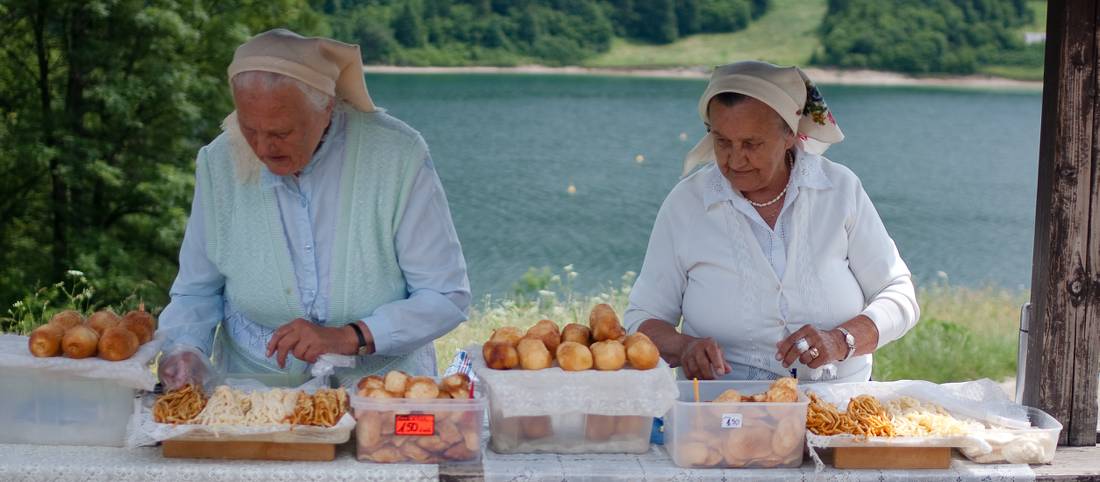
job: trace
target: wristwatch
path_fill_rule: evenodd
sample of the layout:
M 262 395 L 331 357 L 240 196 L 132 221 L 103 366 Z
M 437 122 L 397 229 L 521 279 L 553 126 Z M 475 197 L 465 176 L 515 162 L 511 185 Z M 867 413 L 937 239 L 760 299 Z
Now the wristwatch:
M 856 349 L 856 342 L 855 338 L 849 331 L 842 327 L 837 327 L 837 330 L 841 332 L 844 336 L 844 340 L 848 348 L 847 354 L 845 356 L 841 361 L 844 361 L 848 359 L 855 353 Z
M 357 356 L 364 356 L 369 355 L 368 350 L 367 342 L 361 328 L 357 322 L 353 322 L 348 324 L 348 326 L 351 326 L 356 335 L 358 340 Z

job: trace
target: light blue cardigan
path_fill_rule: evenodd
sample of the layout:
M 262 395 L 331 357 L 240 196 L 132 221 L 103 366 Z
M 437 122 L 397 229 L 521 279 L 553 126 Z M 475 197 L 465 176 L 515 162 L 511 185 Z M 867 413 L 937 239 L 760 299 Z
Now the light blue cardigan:
M 394 240 L 415 176 L 428 150 L 418 132 L 383 112 L 366 113 L 349 109 L 345 160 L 341 176 L 340 201 L 332 263 L 333 269 L 328 326 L 342 326 L 371 314 L 379 306 L 408 296 L 405 279 L 396 256 Z M 242 175 L 232 153 L 240 140 L 224 133 L 198 153 L 197 174 L 206 225 L 207 255 L 225 277 L 225 298 L 250 320 L 273 329 L 303 315 L 289 253 L 285 239 L 273 188 L 264 188 L 258 178 Z M 214 350 L 216 364 L 248 368 L 249 375 L 265 375 L 268 382 L 296 386 L 308 376 L 306 363 L 289 356 L 286 370 L 278 368 L 273 359 L 256 357 L 234 343 L 231 338 L 219 333 Z M 361 366 L 336 372 L 341 384 L 352 385 L 363 374 L 393 369 L 411 371 L 416 352 L 405 356 L 359 358 Z M 236 358 L 230 364 L 222 357 Z

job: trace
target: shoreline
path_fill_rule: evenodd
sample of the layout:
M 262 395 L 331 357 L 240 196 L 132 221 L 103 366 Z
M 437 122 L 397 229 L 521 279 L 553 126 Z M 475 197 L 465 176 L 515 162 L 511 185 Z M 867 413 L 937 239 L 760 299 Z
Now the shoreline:
M 509 67 L 477 66 L 449 67 L 419 67 L 384 65 L 368 65 L 363 67 L 366 73 L 397 74 L 515 74 L 538 75 L 578 75 L 689 79 L 707 80 L 711 71 L 708 67 L 645 68 L 600 68 L 573 66 L 555 67 L 532 65 Z M 894 72 L 867 70 L 845 70 L 810 67 L 802 70 L 818 84 L 831 85 L 876 86 L 911 86 L 1027 90 L 1041 90 L 1043 83 L 1038 81 L 1025 81 L 982 75 L 927 77 L 917 77 Z

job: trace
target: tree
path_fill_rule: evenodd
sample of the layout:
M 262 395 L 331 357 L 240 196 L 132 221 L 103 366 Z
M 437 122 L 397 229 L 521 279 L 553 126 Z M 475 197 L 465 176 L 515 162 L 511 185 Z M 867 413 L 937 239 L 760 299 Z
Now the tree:
M 400 13 L 394 21 L 393 27 L 395 39 L 402 45 L 408 47 L 421 47 L 427 43 L 427 34 L 420 14 L 414 2 L 405 2 Z
M 61 281 L 68 269 L 80 269 L 97 285 L 100 302 L 113 303 L 138 289 L 150 303 L 163 303 L 176 270 L 176 260 L 193 188 L 195 151 L 217 134 L 219 121 L 232 109 L 224 72 L 235 48 L 250 35 L 277 26 L 287 26 L 308 34 L 326 34 L 326 25 L 304 0 L 201 2 L 161 0 L 118 0 L 109 2 L 13 0 L 0 4 L 0 30 L 6 33 L 0 52 L 5 60 L 0 66 L 0 217 L 0 301 L 9 303 L 40 284 Z
M 651 0 L 636 3 L 635 8 L 638 15 L 643 21 L 639 24 L 637 35 L 643 39 L 658 43 L 670 43 L 678 39 L 678 28 L 674 0 Z

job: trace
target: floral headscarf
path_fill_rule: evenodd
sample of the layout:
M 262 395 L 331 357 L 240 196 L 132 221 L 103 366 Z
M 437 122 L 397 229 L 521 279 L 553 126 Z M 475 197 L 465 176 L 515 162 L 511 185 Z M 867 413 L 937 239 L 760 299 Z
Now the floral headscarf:
M 797 135 L 801 150 L 821 155 L 831 144 L 840 143 L 844 137 L 825 101 L 813 81 L 798 67 L 782 67 L 759 61 L 744 61 L 717 67 L 698 105 L 700 117 L 708 123 L 707 108 L 711 99 L 719 94 L 729 92 L 742 94 L 760 100 L 772 108 Z M 698 166 L 714 160 L 715 156 L 712 136 L 708 132 L 685 157 L 683 172 L 685 176 Z

